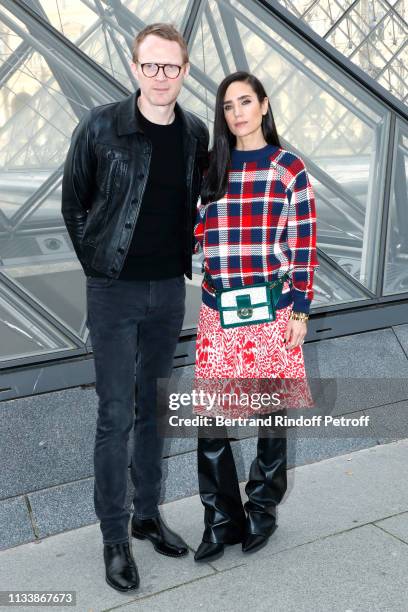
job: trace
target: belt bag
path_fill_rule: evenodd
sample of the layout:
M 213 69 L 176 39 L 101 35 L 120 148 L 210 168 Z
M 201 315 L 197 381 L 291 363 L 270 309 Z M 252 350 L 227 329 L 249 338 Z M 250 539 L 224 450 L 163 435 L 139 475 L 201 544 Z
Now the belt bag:
M 276 317 L 276 305 L 281 295 L 283 284 L 290 277 L 286 272 L 278 281 L 263 283 L 236 288 L 221 290 L 215 290 L 215 294 L 222 328 L 227 328 L 258 324 L 274 321 Z M 204 279 L 210 284 L 210 278 L 207 272 Z

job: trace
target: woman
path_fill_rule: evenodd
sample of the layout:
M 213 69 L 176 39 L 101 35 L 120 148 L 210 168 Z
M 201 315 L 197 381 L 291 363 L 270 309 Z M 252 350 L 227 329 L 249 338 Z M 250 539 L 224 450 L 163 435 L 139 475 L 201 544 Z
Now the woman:
M 318 265 L 316 250 L 316 221 L 314 196 L 304 163 L 299 156 L 281 148 L 270 104 L 263 86 L 255 76 L 245 72 L 237 72 L 224 79 L 217 92 L 214 126 L 214 142 L 208 170 L 204 180 L 195 231 L 196 249 L 203 248 L 205 276 L 202 287 L 202 302 L 198 324 L 195 375 L 197 380 L 241 379 L 306 378 L 302 348 L 310 305 L 313 298 L 313 274 Z M 205 531 L 195 557 L 195 561 L 207 561 L 222 555 L 225 544 L 241 543 L 244 552 L 256 551 L 263 546 L 276 528 L 276 509 L 286 490 L 286 436 L 278 438 L 258 434 L 257 455 L 252 464 L 246 489 L 248 501 L 242 505 L 235 466 L 228 437 L 206 436 L 202 427 L 198 440 L 198 475 L 200 496 L 205 510 Z M 271 321 L 228 328 L 221 323 L 215 292 L 283 279 L 286 272 L 285 282 L 281 281 L 281 294 L 276 304 L 276 319 Z

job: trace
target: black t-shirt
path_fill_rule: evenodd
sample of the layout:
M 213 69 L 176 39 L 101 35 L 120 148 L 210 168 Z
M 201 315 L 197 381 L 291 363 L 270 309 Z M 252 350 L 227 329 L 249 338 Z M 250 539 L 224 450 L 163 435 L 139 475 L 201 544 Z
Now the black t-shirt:
M 186 176 L 182 139 L 182 122 L 177 113 L 174 122 L 168 125 L 155 124 L 146 119 L 137 108 L 138 118 L 143 131 L 152 143 L 152 153 L 149 175 L 130 247 L 119 278 L 124 279 L 153 280 L 168 278 L 184 274 L 184 248 L 185 236 L 184 231 L 186 199 L 187 195 Z

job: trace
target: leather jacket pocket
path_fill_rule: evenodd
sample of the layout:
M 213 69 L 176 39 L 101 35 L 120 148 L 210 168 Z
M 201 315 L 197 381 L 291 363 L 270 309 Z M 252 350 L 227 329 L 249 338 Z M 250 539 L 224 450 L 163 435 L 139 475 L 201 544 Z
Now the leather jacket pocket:
M 97 235 L 106 228 L 116 209 L 121 204 L 121 195 L 124 190 L 124 180 L 128 170 L 129 160 L 120 158 L 111 159 L 109 155 L 103 162 L 102 167 L 99 172 L 99 188 L 101 193 L 100 206 L 90 213 L 86 230 L 87 240 L 95 244 Z
M 120 188 L 122 179 L 126 175 L 129 163 L 129 155 L 126 150 L 111 148 L 106 145 L 97 145 L 98 168 L 96 174 L 96 183 L 100 192 L 107 198 L 111 198 L 116 189 Z

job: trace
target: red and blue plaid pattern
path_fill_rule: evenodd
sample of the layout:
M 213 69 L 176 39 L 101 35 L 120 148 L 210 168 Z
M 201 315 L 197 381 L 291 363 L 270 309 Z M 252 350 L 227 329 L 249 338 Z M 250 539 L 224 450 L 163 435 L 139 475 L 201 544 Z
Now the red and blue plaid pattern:
M 256 151 L 233 151 L 231 166 L 229 171 L 227 193 L 220 200 L 203 205 L 199 202 L 195 229 L 196 253 L 200 244 L 204 254 L 204 266 L 211 276 L 215 289 L 222 289 L 238 287 L 275 280 L 288 271 L 291 277 L 290 290 L 283 292 L 277 307 L 282 308 L 293 302 L 293 310 L 308 313 L 313 297 L 313 279 L 314 269 L 319 267 L 316 250 L 316 217 L 314 193 L 303 161 L 296 155 L 280 148 L 269 145 Z M 216 302 L 208 286 L 204 281 L 203 286 L 203 302 L 216 309 Z

